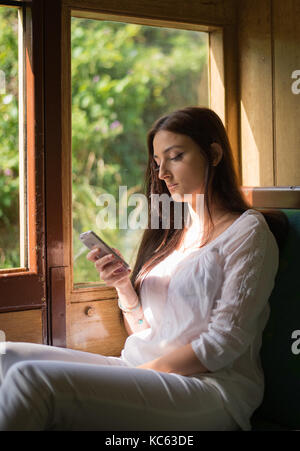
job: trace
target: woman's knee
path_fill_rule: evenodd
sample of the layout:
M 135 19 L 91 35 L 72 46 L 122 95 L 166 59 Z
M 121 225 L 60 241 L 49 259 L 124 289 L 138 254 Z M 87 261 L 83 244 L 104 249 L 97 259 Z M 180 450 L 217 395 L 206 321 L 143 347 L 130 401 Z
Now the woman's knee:
M 35 394 L 39 395 L 43 393 L 43 397 L 48 392 L 50 393 L 46 379 L 46 374 L 44 368 L 40 368 L 40 363 L 42 362 L 36 361 L 24 360 L 12 364 L 9 368 L 7 372 L 3 383 L 9 385 L 13 389 L 19 390 L 28 395 Z
M 43 373 L 38 366 L 39 362 L 27 361 L 24 361 L 13 364 L 8 370 L 0 390 L 0 430 L 44 430 L 47 426 L 49 417 L 51 419 L 51 392 L 48 388 Z
M 5 376 L 7 372 L 10 367 L 14 362 L 13 356 L 14 354 L 13 348 L 14 344 L 13 342 L 2 342 L 1 344 L 0 365 L 0 383 L 2 383 Z
M 8 342 L 10 341 L 4 343 L 3 349 L 3 353 L 0 357 L 0 377 L 2 380 L 2 382 L 11 366 L 19 362 L 26 361 L 39 360 L 44 358 L 45 353 L 48 348 L 51 350 L 51 347 L 39 344 L 34 343 L 22 342 Z
M 2 382 L 11 366 L 20 361 L 22 354 L 24 354 L 24 343 L 6 341 L 2 343 L 2 352 L 0 356 L 0 378 L 1 382 Z

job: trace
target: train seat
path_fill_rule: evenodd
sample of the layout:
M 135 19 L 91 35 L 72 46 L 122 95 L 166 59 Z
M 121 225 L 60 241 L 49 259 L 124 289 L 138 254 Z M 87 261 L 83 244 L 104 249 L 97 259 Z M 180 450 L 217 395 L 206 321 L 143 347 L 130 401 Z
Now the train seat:
M 288 219 L 289 227 L 285 242 L 280 251 L 279 269 L 276 276 L 275 285 L 269 300 L 271 310 L 269 319 L 263 334 L 261 352 L 261 358 L 265 376 L 265 391 L 263 401 L 259 408 L 255 411 L 251 419 L 252 430 L 300 430 L 300 209 L 281 209 Z

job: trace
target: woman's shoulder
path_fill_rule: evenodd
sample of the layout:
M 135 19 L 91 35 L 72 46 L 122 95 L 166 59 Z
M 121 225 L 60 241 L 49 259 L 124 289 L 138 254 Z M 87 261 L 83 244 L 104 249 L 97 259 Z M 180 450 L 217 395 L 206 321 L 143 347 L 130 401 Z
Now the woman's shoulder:
M 237 219 L 233 220 L 232 225 L 227 230 L 227 234 L 224 238 L 223 243 L 225 252 L 231 252 L 238 247 L 248 244 L 251 248 L 260 247 L 267 243 L 267 238 L 270 237 L 273 245 L 277 243 L 276 242 L 272 233 L 263 214 L 255 209 L 249 209 L 239 215 Z
M 256 210 L 252 209 L 247 209 L 243 213 L 237 212 L 233 212 L 228 214 L 224 220 L 218 226 L 215 231 L 215 238 L 222 237 L 224 238 L 223 242 L 227 242 L 230 238 L 234 239 L 235 237 L 244 236 L 246 235 L 255 229 L 265 228 L 267 224 L 262 214 Z
M 233 225 L 236 225 L 235 229 L 235 233 L 239 233 L 250 232 L 254 229 L 260 230 L 261 229 L 267 229 L 268 225 L 263 214 L 257 210 L 251 208 L 246 210 L 242 213 L 233 213 L 231 221 Z

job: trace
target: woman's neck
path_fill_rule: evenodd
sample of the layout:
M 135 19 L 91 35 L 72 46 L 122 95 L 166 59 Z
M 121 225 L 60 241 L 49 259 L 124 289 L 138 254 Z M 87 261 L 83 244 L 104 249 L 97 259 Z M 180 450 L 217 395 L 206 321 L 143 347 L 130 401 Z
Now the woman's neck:
M 189 209 L 189 213 L 187 223 L 184 228 L 183 234 L 177 249 L 183 252 L 198 247 L 202 241 L 204 232 L 204 227 L 208 222 L 208 214 L 204 215 L 204 208 L 202 212 L 198 208 L 198 212 L 188 204 Z M 212 205 L 210 209 L 213 222 L 214 226 L 214 231 L 217 231 L 218 226 L 222 226 L 222 223 L 225 221 L 229 214 L 229 212 L 222 209 Z
M 188 208 L 189 214 L 187 223 L 185 227 L 186 230 L 203 230 L 205 225 L 208 223 L 208 213 L 204 209 L 204 205 L 199 204 L 195 207 L 188 203 Z M 228 211 L 215 205 L 211 205 L 210 210 L 212 219 L 215 226 L 220 222 L 224 220 L 225 217 L 228 213 Z

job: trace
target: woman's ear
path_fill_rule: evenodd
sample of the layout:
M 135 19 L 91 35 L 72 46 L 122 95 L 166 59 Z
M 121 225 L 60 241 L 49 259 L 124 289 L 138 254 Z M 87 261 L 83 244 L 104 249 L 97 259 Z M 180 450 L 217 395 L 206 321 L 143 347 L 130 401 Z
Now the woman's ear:
M 220 144 L 214 142 L 214 143 L 211 144 L 211 148 L 213 152 L 213 166 L 217 166 L 221 160 L 223 156 L 223 150 Z

